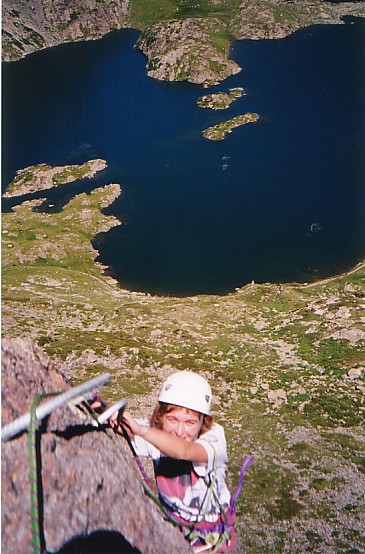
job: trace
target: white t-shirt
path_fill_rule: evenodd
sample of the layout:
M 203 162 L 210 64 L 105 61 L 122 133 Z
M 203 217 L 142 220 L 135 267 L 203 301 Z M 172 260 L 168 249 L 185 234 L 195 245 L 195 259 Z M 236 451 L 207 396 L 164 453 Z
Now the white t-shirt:
M 178 516 L 189 522 L 199 522 L 203 520 L 210 522 L 214 522 L 219 518 L 220 506 L 227 507 L 230 502 L 230 494 L 225 482 L 225 474 L 228 462 L 226 442 L 224 430 L 220 425 L 214 423 L 211 429 L 198 438 L 195 442 L 202 445 L 208 453 L 208 463 L 199 463 L 176 459 L 165 456 L 157 448 L 141 437 L 135 436 L 134 443 L 137 454 L 141 456 L 148 456 L 153 459 L 157 486 L 160 498 L 165 507 Z

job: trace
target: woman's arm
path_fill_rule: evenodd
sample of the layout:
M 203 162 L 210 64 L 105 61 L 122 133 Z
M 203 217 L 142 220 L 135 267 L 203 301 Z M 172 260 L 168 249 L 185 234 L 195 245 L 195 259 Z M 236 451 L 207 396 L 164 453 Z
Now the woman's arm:
M 157 448 L 161 452 L 167 456 L 178 459 L 201 463 L 208 463 L 208 456 L 207 452 L 203 446 L 194 442 L 189 442 L 184 439 L 161 430 L 157 429 L 138 423 L 128 411 L 123 414 L 123 421 L 132 434 L 143 437 L 147 441 Z

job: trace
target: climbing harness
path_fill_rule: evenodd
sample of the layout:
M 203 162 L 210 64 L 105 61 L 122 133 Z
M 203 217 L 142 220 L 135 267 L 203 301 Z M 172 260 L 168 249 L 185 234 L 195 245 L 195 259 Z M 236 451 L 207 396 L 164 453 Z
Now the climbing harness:
M 204 519 L 207 514 L 207 511 L 202 515 L 203 521 L 195 523 L 190 523 L 175 515 L 163 505 L 159 498 L 153 493 L 151 482 L 147 475 L 140 458 L 135 449 L 124 427 L 122 426 L 123 433 L 131 450 L 134 458 L 143 478 L 141 481 L 146 494 L 157 504 L 166 519 L 179 528 L 182 533 L 192 546 L 202 545 L 202 549 L 196 552 L 203 552 L 209 548 L 209 553 L 212 554 L 218 553 L 225 543 L 230 541 L 234 527 L 234 517 L 236 510 L 235 504 L 242 489 L 245 472 L 254 461 L 254 457 L 248 456 L 244 457 L 241 465 L 238 484 L 234 493 L 231 498 L 229 507 L 225 510 L 221 505 L 215 491 L 216 475 L 210 482 L 206 482 L 210 497 L 213 495 L 215 501 L 220 510 L 220 516 L 217 522 L 206 522 Z M 214 449 L 214 468 L 216 465 L 216 454 Z M 205 499 L 205 504 L 209 507 L 209 502 Z
M 245 456 L 241 465 L 239 479 L 237 487 L 231 499 L 228 509 L 224 509 L 221 505 L 214 486 L 215 480 L 210 484 L 206 483 L 209 486 L 217 506 L 219 506 L 220 514 L 218 521 L 213 523 L 203 521 L 194 524 L 186 534 L 186 528 L 182 529 L 183 534 L 192 545 L 202 545 L 202 549 L 197 552 L 203 552 L 204 544 L 209 545 L 211 554 L 218 552 L 224 552 L 229 548 L 230 551 L 232 546 L 228 543 L 233 538 L 235 543 L 234 528 L 234 518 L 236 510 L 235 503 L 241 491 L 245 473 L 249 466 L 254 462 L 254 458 L 249 456 Z M 225 546 L 227 542 L 227 549 Z

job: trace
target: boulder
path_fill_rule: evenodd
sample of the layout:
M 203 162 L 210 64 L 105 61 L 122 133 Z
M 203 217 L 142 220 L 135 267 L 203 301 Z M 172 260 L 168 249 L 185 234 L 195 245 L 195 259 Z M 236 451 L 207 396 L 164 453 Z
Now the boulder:
M 280 389 L 276 390 L 269 390 L 267 393 L 268 400 L 271 402 L 278 403 L 287 402 L 287 397 L 286 393 L 283 389 Z
M 347 372 L 347 376 L 352 380 L 360 378 L 362 374 L 363 370 L 363 368 L 362 367 L 358 367 L 356 368 L 352 368 Z
M 43 421 L 37 434 L 37 442 L 39 465 L 41 539 L 46 550 L 53 553 L 104 554 L 131 552 L 168 554 L 172 552 L 189 553 L 191 549 L 178 530 L 164 519 L 158 507 L 147 497 L 137 474 L 134 460 L 121 439 L 94 426 L 91 417 L 79 398 L 78 403 L 59 408 Z M 35 394 L 67 390 L 72 385 L 45 353 L 30 340 L 14 339 L 4 339 L 2 343 L 2 427 L 29 411 Z M 2 551 L 7 554 L 22 554 L 32 551 L 31 538 L 28 444 L 28 432 L 24 432 L 2 444 Z

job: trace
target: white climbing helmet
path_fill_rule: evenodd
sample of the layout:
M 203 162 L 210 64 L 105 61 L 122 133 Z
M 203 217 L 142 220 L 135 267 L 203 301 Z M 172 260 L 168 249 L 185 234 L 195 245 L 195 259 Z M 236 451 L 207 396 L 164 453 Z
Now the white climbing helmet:
M 171 404 L 194 410 L 206 415 L 210 414 L 212 399 L 212 392 L 210 386 L 206 380 L 198 374 L 188 371 L 180 371 L 169 376 L 163 385 L 158 398 L 159 402 Z

